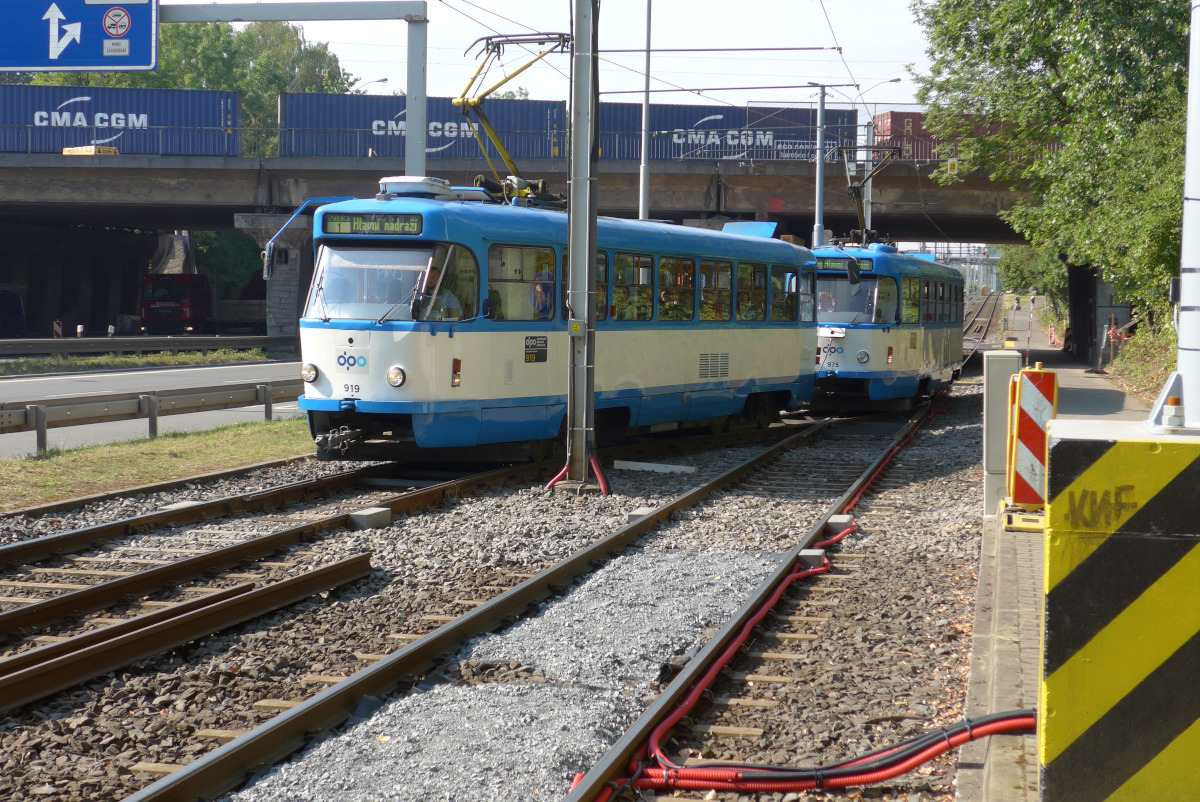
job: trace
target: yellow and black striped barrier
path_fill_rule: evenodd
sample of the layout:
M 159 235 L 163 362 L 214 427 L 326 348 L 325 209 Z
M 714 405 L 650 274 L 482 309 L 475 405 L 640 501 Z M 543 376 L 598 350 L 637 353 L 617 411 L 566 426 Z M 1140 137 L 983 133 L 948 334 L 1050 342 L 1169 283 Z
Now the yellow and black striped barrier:
M 1200 440 L 1142 433 L 1131 439 L 1074 436 L 1076 428 L 1059 437 L 1060 421 L 1053 422 L 1050 432 L 1047 530 L 1045 536 L 1045 602 L 1038 734 L 1042 801 L 1200 799 L 1200 547 L 1200 517 L 1196 503 L 1200 490 Z

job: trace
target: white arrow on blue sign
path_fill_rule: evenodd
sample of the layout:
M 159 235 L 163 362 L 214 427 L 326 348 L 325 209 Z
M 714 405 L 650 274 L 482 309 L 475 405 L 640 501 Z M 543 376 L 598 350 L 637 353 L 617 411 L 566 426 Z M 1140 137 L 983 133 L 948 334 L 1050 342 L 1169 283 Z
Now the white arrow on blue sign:
M 150 71 L 157 70 L 159 5 L 157 0 L 5 0 L 4 24 L 0 29 L 0 71 Z

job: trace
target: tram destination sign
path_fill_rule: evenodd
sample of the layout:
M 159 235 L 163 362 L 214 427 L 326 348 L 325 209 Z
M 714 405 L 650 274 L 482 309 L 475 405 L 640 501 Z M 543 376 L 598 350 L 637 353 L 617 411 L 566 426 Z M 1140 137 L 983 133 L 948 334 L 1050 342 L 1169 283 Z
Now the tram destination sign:
M 4 26 L 0 30 L 0 71 L 153 71 L 157 69 L 159 8 L 159 0 L 4 0 Z
M 323 216 L 323 234 L 388 234 L 421 235 L 423 226 L 422 217 L 418 214 L 368 213 L 337 213 L 329 212 Z

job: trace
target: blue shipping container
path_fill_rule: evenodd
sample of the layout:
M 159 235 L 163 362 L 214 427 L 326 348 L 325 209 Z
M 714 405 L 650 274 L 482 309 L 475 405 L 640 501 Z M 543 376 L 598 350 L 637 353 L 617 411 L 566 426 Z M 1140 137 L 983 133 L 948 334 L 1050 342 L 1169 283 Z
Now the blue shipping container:
M 748 160 L 759 161 L 800 160 L 811 161 L 815 159 L 817 110 L 809 107 L 774 107 L 650 104 L 650 161 L 679 160 Z M 598 111 L 600 130 L 600 157 L 605 160 L 641 160 L 641 103 L 601 103 Z M 857 111 L 828 109 L 826 113 L 825 145 L 828 160 L 838 160 L 837 147 L 855 144 Z
M 747 107 L 747 130 L 754 132 L 753 141 L 745 158 L 756 160 L 786 160 L 815 161 L 818 111 L 815 107 L 752 107 Z M 827 161 L 842 161 L 836 148 L 854 146 L 857 142 L 857 110 L 826 109 L 824 143 Z
M 282 94 L 279 102 L 280 156 L 364 158 L 372 154 L 382 157 L 404 157 L 407 130 L 406 97 L 368 95 Z M 565 135 L 566 106 L 563 101 L 548 101 L 496 99 L 485 101 L 484 112 L 514 160 L 563 158 L 566 150 Z M 490 157 L 497 160 L 498 154 L 482 130 L 478 130 L 479 142 L 467 117 L 447 98 L 427 98 L 427 158 L 481 158 L 480 141 L 484 144 Z
M 0 85 L 0 153 L 61 153 L 64 148 L 92 145 L 114 147 L 122 154 L 205 156 L 241 156 L 241 93 L 193 90 Z

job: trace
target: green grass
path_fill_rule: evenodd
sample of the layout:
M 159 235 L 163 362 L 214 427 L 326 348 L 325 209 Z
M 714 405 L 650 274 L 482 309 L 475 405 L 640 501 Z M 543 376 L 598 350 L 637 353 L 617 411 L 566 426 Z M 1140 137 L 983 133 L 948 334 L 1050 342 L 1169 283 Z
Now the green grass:
M 1110 375 L 1120 383 L 1126 391 L 1135 393 L 1148 401 L 1154 400 L 1175 368 L 1177 359 L 1177 336 L 1173 327 L 1165 327 L 1155 335 L 1151 334 L 1147 326 L 1140 326 L 1137 335 L 1126 341 L 1119 351 L 1116 359 L 1106 368 Z
M 63 451 L 53 450 L 41 455 L 17 459 L 0 459 L 0 485 L 6 490 L 0 501 L 0 512 L 71 498 L 132 487 L 278 459 L 315 453 L 305 418 L 267 422 L 232 424 L 203 432 L 163 434 L 157 438 L 123 442 Z
M 0 375 L 19 375 L 45 373 L 110 370 L 146 367 L 221 364 L 254 363 L 269 361 L 273 358 L 260 349 L 242 350 L 223 349 L 205 352 L 158 353 L 134 355 L 112 354 L 84 355 L 80 356 L 56 355 L 41 357 L 24 357 L 0 361 Z

